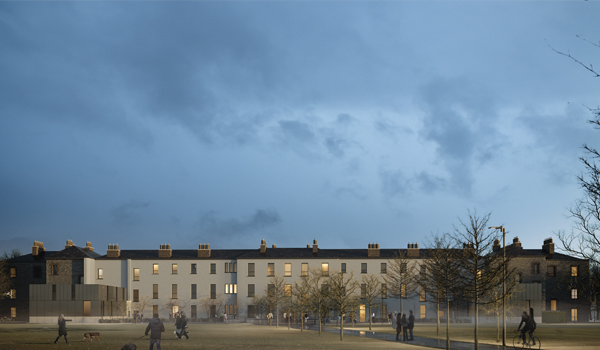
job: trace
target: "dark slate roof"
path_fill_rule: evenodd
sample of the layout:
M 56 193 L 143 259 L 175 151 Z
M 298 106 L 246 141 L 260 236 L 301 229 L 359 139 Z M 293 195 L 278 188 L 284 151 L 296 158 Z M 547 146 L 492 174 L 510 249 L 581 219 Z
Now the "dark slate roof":
M 549 254 L 545 253 L 542 249 L 531 249 L 511 248 L 510 250 L 507 245 L 507 255 L 518 257 L 544 257 L 549 260 L 564 260 L 583 261 L 587 261 L 586 259 L 582 259 L 564 254 L 556 252 L 553 254 Z
M 85 250 L 84 248 L 78 247 L 73 245 L 51 255 L 46 254 L 46 259 L 76 259 L 91 258 L 95 259 L 101 257 L 101 255 L 92 251 Z
M 31 255 L 33 254 L 22 255 L 8 260 L 8 263 L 16 263 L 35 262 L 44 261 L 46 257 L 47 257 L 53 254 L 57 253 L 57 251 L 46 251 L 36 256 Z
M 108 258 L 105 254 L 97 259 L 101 260 L 130 259 L 144 260 L 157 259 L 168 259 L 170 258 L 159 258 L 158 250 L 120 250 L 120 258 Z M 236 259 L 248 251 L 249 250 L 211 250 L 211 255 L 209 259 L 220 259 L 229 260 Z M 173 249 L 170 259 L 176 259 L 182 260 L 189 259 L 199 259 L 198 256 L 197 250 L 183 250 Z

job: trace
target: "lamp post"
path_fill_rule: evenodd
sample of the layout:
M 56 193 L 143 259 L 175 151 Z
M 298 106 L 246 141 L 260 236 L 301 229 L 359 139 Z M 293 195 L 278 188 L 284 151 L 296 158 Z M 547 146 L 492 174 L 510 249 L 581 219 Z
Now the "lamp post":
M 502 323 L 503 327 L 502 336 L 502 345 L 506 347 L 506 329 L 505 306 L 505 268 L 506 256 L 505 233 L 505 228 L 502 226 L 497 226 L 495 227 L 489 227 L 489 229 L 497 229 L 501 230 L 503 237 L 503 258 L 502 273 L 503 277 L 502 282 L 502 294 L 503 292 L 502 299 Z

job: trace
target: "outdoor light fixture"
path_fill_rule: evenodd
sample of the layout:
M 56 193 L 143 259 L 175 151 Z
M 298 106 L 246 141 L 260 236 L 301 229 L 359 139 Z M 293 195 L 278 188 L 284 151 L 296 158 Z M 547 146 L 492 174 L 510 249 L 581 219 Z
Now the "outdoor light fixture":
M 502 322 L 503 326 L 502 339 L 502 345 L 506 347 L 506 328 L 505 305 L 505 269 L 506 257 L 505 234 L 505 228 L 502 226 L 492 226 L 488 229 L 496 229 L 501 230 L 503 237 L 503 263 L 502 267 L 503 281 L 502 288 L 503 286 L 502 307 L 502 314 L 503 318 Z

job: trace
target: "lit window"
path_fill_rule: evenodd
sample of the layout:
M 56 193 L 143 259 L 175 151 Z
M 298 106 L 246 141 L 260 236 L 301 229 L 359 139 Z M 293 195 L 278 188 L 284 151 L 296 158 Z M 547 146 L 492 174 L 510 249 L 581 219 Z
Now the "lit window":
M 445 316 L 445 311 L 443 310 L 439 310 L 438 315 L 439 318 L 444 318 Z
M 290 284 L 285 284 L 284 287 L 284 296 L 287 297 L 291 297 L 292 295 L 292 285 Z
M 224 292 L 225 294 L 229 294 L 229 284 L 225 284 L 224 287 Z
M 571 309 L 571 321 L 575 322 L 576 320 L 577 322 L 577 309 Z
M 402 298 L 406 298 L 406 286 L 405 284 L 401 284 L 401 296 Z
M 421 319 L 426 318 L 426 305 L 420 305 L 420 317 Z
M 361 263 L 361 274 L 366 274 L 367 272 L 367 263 Z
M 172 274 L 177 274 L 178 272 L 178 265 L 176 264 L 172 264 Z
M 16 289 L 11 289 L 10 291 L 10 295 L 11 299 L 16 299 Z
M 380 273 L 382 274 L 386 274 L 387 272 L 387 264 L 385 263 L 381 263 L 381 269 Z
M 16 268 L 10 268 L 10 276 L 11 278 L 15 278 L 16 276 Z
M 571 276 L 575 277 L 578 276 L 578 266 L 571 266 Z
M 284 276 L 289 277 L 293 276 L 292 275 L 292 264 L 290 263 L 285 263 L 284 266 Z
M 329 264 L 327 263 L 322 263 L 322 276 L 329 276 Z
M 101 280 L 103 279 L 103 268 L 99 268 L 98 271 L 98 279 Z
M 308 276 L 308 263 L 302 263 L 301 266 L 301 276 L 304 277 Z
M 571 299 L 577 299 L 577 289 L 571 289 Z
M 140 275 L 140 269 L 138 268 L 134 268 L 133 271 L 133 281 L 139 281 Z
M 17 317 L 16 311 L 16 307 L 11 307 L 11 318 L 13 318 L 13 319 Z
M 157 264 L 153 264 L 153 274 L 158 274 L 159 272 L 159 265 Z
M 426 291 L 425 289 L 421 287 L 420 290 L 420 301 L 422 302 L 426 301 Z
M 557 311 L 557 300 L 551 300 L 550 310 L 553 311 Z
M 387 298 L 387 284 L 383 283 L 382 282 L 381 289 L 382 293 L 382 297 L 383 299 Z
M 229 263 L 225 263 L 225 273 L 229 273 Z
M 268 263 L 268 267 L 267 276 L 269 277 L 273 277 L 274 275 L 274 263 Z

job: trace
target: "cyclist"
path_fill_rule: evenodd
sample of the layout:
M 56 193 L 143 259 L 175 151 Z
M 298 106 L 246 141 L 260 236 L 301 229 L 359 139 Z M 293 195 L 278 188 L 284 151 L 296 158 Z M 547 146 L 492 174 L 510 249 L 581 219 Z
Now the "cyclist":
M 521 338 L 523 341 L 523 345 L 527 345 L 526 337 L 526 333 L 529 333 L 530 337 L 530 338 L 533 342 L 532 345 L 536 345 L 535 340 L 532 335 L 536 327 L 535 328 L 535 323 L 532 317 L 529 316 L 526 311 L 523 311 L 522 315 L 522 319 L 517 330 L 517 331 L 521 331 Z M 521 327 L 524 323 L 524 326 L 522 330 L 521 329 Z

